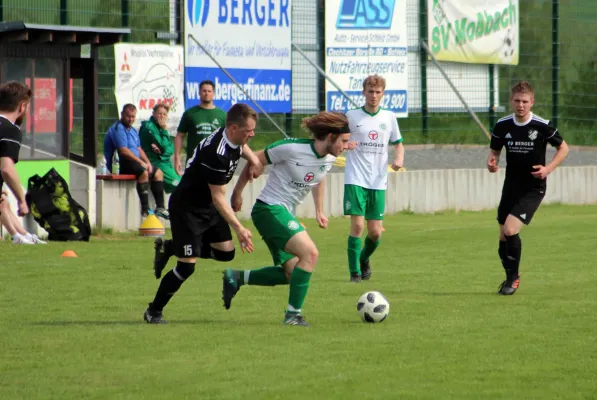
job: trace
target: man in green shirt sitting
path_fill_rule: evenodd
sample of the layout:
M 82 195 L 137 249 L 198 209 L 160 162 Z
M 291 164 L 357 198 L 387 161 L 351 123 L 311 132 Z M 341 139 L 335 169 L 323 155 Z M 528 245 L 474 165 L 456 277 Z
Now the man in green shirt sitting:
M 164 180 L 164 192 L 171 193 L 178 184 L 181 177 L 177 173 L 172 164 L 171 158 L 174 153 L 174 144 L 170 135 L 167 129 L 167 120 L 169 109 L 167 105 L 159 103 L 153 109 L 153 113 L 149 120 L 143 121 L 139 132 L 141 145 L 149 160 L 154 169 L 163 171 Z
M 182 116 L 177 131 L 177 135 L 175 139 L 175 145 L 174 162 L 177 173 L 182 176 L 184 169 L 182 164 L 180 155 L 183 145 L 184 136 L 188 134 L 186 149 L 186 161 L 190 160 L 197 145 L 205 138 L 218 129 L 225 126 L 226 116 L 226 112 L 215 106 L 213 102 L 215 89 L 215 84 L 209 80 L 205 80 L 200 83 L 200 104 L 187 109 Z

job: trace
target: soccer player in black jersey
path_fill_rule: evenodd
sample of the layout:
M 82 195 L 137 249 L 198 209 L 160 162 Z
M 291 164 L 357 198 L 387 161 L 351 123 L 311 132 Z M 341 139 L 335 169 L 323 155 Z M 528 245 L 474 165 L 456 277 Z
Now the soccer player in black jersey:
M 202 141 L 196 148 L 177 187 L 169 198 L 169 208 L 172 240 L 156 239 L 156 252 L 154 262 L 154 274 L 159 278 L 169 259 L 174 254 L 178 259 L 177 265 L 163 277 L 153 301 L 144 313 L 144 320 L 148 323 L 166 323 L 162 316 L 162 310 L 184 282 L 194 273 L 196 258 L 214 259 L 220 261 L 230 261 L 236 256 L 230 228 L 235 230 L 242 251 L 253 252 L 252 233 L 238 221 L 226 197 L 226 185 L 231 179 L 242 156 L 250 163 L 252 179 L 263 173 L 263 165 L 246 144 L 253 137 L 258 115 L 248 105 L 237 103 L 227 112 L 225 128 L 220 128 Z
M 19 155 L 22 139 L 22 134 L 20 127 L 26 116 L 31 96 L 31 90 L 25 85 L 15 81 L 0 84 L 0 192 L 2 192 L 4 182 L 6 182 L 16 198 L 18 203 L 18 213 L 20 217 L 28 214 L 29 210 L 25 198 L 25 194 L 22 188 L 15 166 L 19 159 Z M 7 203 L 0 207 L 7 207 Z
M 498 253 L 507 277 L 500 286 L 498 294 L 511 296 L 517 290 L 520 281 L 519 266 L 521 258 L 521 241 L 519 233 L 523 225 L 528 225 L 545 195 L 546 189 L 546 178 L 568 155 L 568 147 L 556 128 L 550 125 L 549 121 L 541 118 L 531 112 L 534 101 L 534 90 L 529 82 L 519 82 L 512 88 L 510 101 L 514 113 L 497 121 L 492 132 L 487 167 L 490 173 L 497 172 L 501 150 L 505 146 L 507 166 L 502 194 L 497 213 L 497 218 L 500 228 Z M 551 161 L 546 165 L 546 148 L 548 143 L 558 150 Z

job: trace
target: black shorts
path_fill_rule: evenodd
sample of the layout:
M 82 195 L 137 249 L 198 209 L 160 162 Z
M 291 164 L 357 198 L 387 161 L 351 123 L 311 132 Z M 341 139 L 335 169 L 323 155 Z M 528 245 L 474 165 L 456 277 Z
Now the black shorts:
M 526 190 L 515 189 L 504 186 L 501 199 L 498 207 L 497 220 L 500 225 L 503 225 L 510 214 L 517 218 L 526 225 L 529 225 L 535 213 L 539 207 L 545 195 L 546 188 L 534 188 Z
M 224 242 L 232 240 L 232 236 L 230 228 L 228 224 L 220 214 L 216 212 L 209 212 L 176 208 L 169 207 L 170 217 L 170 222 L 175 256 L 181 258 L 210 258 L 211 251 L 210 244 Z
M 136 160 L 131 160 L 120 156 L 120 166 L 119 175 L 133 175 L 137 178 L 144 173 L 146 169 Z M 157 169 L 153 168 L 149 178 L 153 180 L 153 176 Z

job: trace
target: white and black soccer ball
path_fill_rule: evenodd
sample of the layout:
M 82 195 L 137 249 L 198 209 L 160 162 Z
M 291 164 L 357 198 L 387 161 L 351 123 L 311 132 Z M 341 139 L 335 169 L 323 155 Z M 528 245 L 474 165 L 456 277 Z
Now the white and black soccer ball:
M 359 299 L 357 305 L 357 311 L 363 322 L 372 323 L 376 323 L 383 322 L 388 316 L 390 309 L 390 304 L 384 295 L 377 291 L 371 291 L 362 295 Z

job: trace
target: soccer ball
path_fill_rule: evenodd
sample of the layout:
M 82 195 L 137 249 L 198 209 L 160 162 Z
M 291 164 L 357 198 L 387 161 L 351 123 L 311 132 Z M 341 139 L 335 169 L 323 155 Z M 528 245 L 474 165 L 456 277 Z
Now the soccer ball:
M 363 322 L 374 323 L 383 322 L 389 314 L 390 308 L 390 304 L 383 294 L 377 291 L 371 291 L 362 295 L 359 299 L 357 305 L 357 311 Z

